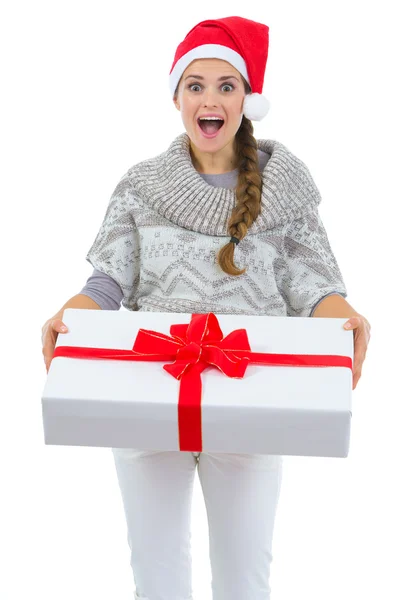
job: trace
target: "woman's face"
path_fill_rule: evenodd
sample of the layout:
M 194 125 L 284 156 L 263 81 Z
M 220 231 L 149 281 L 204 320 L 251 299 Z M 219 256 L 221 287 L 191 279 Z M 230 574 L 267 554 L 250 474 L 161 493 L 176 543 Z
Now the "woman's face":
M 241 74 L 228 62 L 218 59 L 196 59 L 188 66 L 181 77 L 177 95 L 174 99 L 174 104 L 180 112 L 186 130 L 190 138 L 200 151 L 213 153 L 223 148 L 233 139 L 241 124 L 245 90 Z M 224 119 L 223 124 L 216 134 L 212 131 L 210 135 L 215 137 L 208 137 L 202 131 L 198 123 L 198 118 L 208 113 L 214 113 Z

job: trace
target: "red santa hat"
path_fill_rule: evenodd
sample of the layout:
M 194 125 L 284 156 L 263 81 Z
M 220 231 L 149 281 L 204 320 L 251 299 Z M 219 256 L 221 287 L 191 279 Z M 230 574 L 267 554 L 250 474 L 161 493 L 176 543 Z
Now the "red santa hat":
M 268 112 L 270 107 L 270 101 L 262 95 L 265 69 L 268 55 L 269 37 L 269 27 L 263 24 L 237 16 L 233 16 L 219 19 L 202 21 L 192 28 L 177 48 L 169 76 L 170 91 L 172 96 L 184 71 L 193 60 L 204 58 L 217 58 L 227 61 L 238 70 L 251 87 L 251 93 L 245 96 L 243 112 L 248 119 L 258 121 L 262 120 Z

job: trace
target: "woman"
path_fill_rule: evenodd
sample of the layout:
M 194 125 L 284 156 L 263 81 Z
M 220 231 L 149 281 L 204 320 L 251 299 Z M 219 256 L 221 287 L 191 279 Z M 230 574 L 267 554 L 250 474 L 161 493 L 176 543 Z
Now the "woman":
M 287 316 L 348 317 L 355 334 L 353 390 L 360 376 L 370 333 L 369 323 L 346 302 L 347 291 L 317 210 L 321 197 L 305 164 L 278 141 L 254 139 L 251 120 L 261 120 L 268 112 L 268 101 L 261 95 L 268 52 L 268 26 L 239 17 L 203 21 L 193 28 L 178 47 L 170 73 L 170 86 L 175 106 L 180 112 L 186 132 L 178 136 L 164 153 L 133 166 L 117 183 L 101 227 L 86 257 L 95 270 L 80 294 L 73 297 L 43 328 L 43 353 L 49 366 L 65 308 L 119 309 L 121 302 L 129 310 L 192 313 L 216 313 Z M 282 457 L 265 455 L 144 451 L 116 448 L 112 449 L 125 512 L 137 600 L 190 600 L 191 594 L 190 520 L 193 483 L 197 467 L 204 495 L 209 523 L 213 600 L 266 600 L 270 598 L 269 581 L 274 523 L 281 485 Z

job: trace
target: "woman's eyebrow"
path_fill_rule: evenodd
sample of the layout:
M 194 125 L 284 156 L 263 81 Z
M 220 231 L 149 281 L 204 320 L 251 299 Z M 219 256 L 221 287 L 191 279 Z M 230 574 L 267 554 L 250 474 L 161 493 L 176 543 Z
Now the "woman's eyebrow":
M 239 81 L 235 76 L 231 75 L 232 76 L 223 76 L 218 79 L 218 81 L 221 81 L 229 79 L 237 79 L 235 80 Z M 185 80 L 191 77 L 196 78 L 200 80 L 204 80 L 204 77 L 203 77 L 199 75 L 187 75 L 189 76 L 185 77 Z

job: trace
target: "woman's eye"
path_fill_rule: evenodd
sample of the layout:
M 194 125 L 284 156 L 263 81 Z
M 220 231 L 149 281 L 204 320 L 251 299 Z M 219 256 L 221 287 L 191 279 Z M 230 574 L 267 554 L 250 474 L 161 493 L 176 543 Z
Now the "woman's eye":
M 189 89 L 196 87 L 200 88 L 201 87 L 200 84 L 189 84 Z M 233 91 L 234 87 L 232 84 L 224 84 L 220 87 L 228 87 L 232 88 Z

